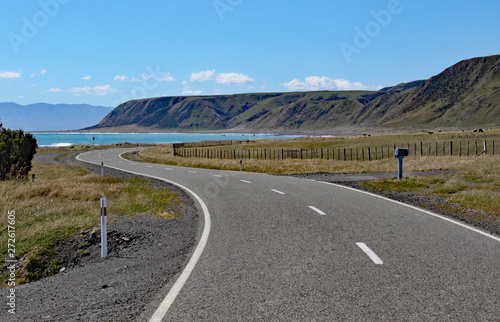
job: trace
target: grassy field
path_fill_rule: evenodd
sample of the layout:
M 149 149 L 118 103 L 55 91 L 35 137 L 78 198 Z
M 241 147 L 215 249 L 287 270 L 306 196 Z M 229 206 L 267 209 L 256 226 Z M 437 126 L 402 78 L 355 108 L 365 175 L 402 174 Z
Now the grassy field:
M 438 195 L 446 198 L 446 202 L 464 208 L 479 210 L 500 216 L 500 151 L 496 151 L 496 155 L 483 155 L 479 157 L 438 156 L 410 156 L 404 159 L 404 172 L 414 172 L 444 170 L 457 170 L 446 175 L 414 176 L 402 180 L 390 179 L 366 183 L 365 187 L 371 190 L 378 191 L 386 190 L 409 191 L 417 193 Z M 317 138 L 311 137 L 288 140 L 265 140 L 240 146 L 241 149 L 255 149 L 340 148 L 363 148 L 377 146 L 400 146 L 404 144 L 414 145 L 419 142 L 443 142 L 451 140 L 476 141 L 486 140 L 500 142 L 500 130 L 489 130 L 483 133 L 463 132 L 403 134 L 372 136 L 334 137 Z M 361 161 L 338 161 L 314 159 L 300 160 L 296 159 L 274 160 L 243 160 L 243 171 L 275 174 L 291 174 L 320 172 L 335 173 L 363 173 L 384 172 L 397 173 L 397 159 L 388 158 L 383 160 Z M 166 145 L 141 151 L 139 156 L 143 161 L 190 167 L 239 171 L 239 160 L 173 157 L 171 146 Z
M 100 221 L 100 198 L 104 197 L 108 198 L 108 213 L 132 216 L 141 213 L 149 213 L 166 218 L 174 218 L 176 214 L 168 210 L 177 207 L 182 207 L 182 201 L 173 191 L 151 188 L 144 179 L 124 179 L 94 175 L 80 167 L 46 164 L 34 162 L 32 173 L 36 173 L 36 180 L 17 180 L 0 182 L 0 196 L 2 200 L 0 207 L 1 216 L 0 221 L 0 253 L 3 259 L 8 255 L 7 213 L 15 211 L 15 235 L 15 248 L 20 267 L 17 272 L 17 284 L 28 282 L 56 273 L 60 267 L 52 259 L 55 255 L 54 247 L 81 231 L 92 228 L 98 229 Z M 5 288 L 7 274 L 5 270 L 6 264 L 2 261 L 0 281 Z

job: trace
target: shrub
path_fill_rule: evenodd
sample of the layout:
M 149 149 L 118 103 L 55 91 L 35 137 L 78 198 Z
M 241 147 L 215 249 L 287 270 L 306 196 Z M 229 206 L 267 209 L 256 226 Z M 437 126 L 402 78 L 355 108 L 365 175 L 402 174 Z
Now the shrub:
M 0 180 L 7 180 L 15 178 L 22 178 L 27 176 L 32 167 L 31 162 L 36 151 L 37 145 L 36 139 L 29 133 L 25 133 L 21 130 L 13 130 L 4 128 L 1 122 L 0 125 Z

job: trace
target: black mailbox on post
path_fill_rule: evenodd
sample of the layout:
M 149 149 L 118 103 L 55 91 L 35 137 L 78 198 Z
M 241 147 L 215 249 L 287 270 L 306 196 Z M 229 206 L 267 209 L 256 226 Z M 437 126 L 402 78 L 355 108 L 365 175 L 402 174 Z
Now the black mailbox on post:
M 404 157 L 409 155 L 409 150 L 405 148 L 396 148 L 395 153 L 395 157 Z

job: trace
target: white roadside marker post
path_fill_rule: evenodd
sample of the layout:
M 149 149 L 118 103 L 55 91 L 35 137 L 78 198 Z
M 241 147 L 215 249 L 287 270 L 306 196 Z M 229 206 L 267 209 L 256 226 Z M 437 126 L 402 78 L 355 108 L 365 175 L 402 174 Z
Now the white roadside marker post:
M 100 199 L 101 207 L 101 257 L 106 259 L 107 255 L 107 237 L 106 212 L 106 198 L 102 198 Z

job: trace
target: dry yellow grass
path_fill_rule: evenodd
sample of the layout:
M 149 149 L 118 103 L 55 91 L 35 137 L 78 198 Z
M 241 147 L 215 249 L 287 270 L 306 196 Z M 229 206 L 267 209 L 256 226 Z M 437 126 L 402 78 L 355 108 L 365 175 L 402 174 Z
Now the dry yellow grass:
M 16 180 L 0 182 L 0 197 L 2 201 L 0 205 L 0 224 L 3 228 L 0 232 L 0 254 L 5 257 L 8 251 L 7 240 L 8 211 L 15 211 L 16 216 L 15 225 L 16 241 L 15 242 L 17 258 L 25 258 L 24 267 L 19 270 L 18 282 L 29 281 L 40 278 L 42 273 L 35 273 L 25 270 L 29 260 L 35 260 L 46 266 L 53 253 L 53 247 L 69 238 L 79 231 L 98 226 L 100 209 L 99 199 L 103 197 L 108 197 L 108 213 L 131 215 L 139 213 L 149 213 L 166 218 L 172 218 L 176 216 L 170 209 L 182 209 L 182 202 L 178 196 L 171 191 L 153 188 L 147 185 L 145 180 L 139 179 L 126 180 L 112 177 L 93 175 L 81 168 L 57 165 L 43 164 L 34 162 L 32 172 L 36 174 L 36 180 Z M 5 266 L 3 262 L 2 270 Z

